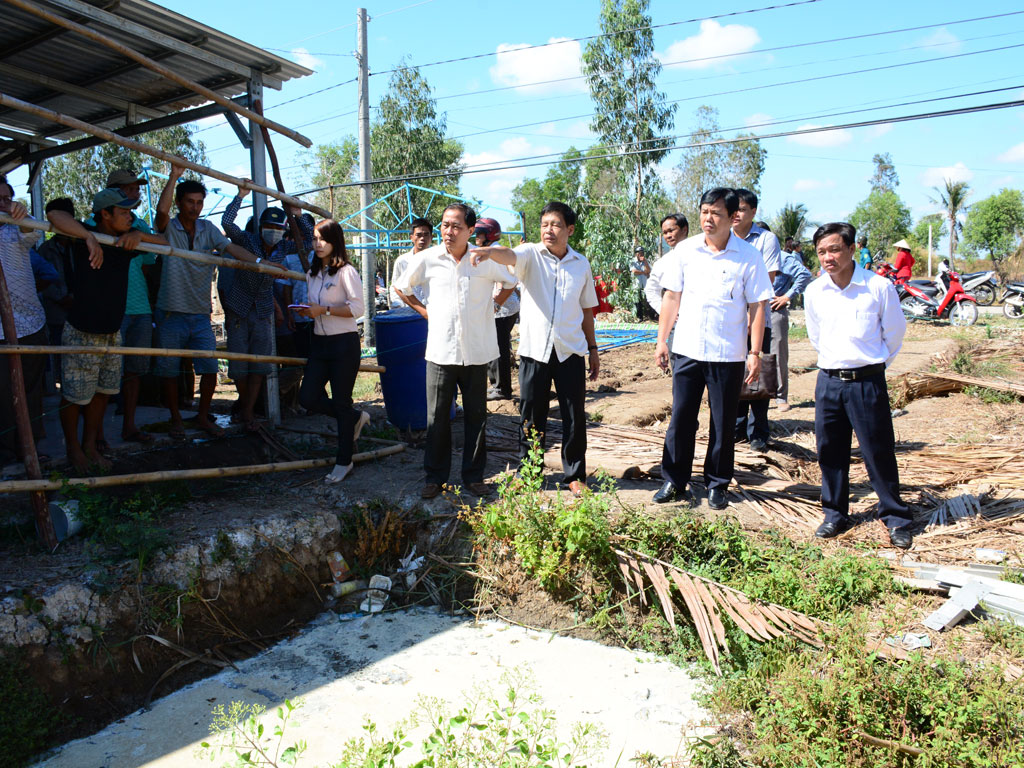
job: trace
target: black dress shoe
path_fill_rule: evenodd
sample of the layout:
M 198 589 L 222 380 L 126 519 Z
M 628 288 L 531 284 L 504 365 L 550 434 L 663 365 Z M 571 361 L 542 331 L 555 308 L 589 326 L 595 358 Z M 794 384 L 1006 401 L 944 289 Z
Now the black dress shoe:
M 913 541 L 913 537 L 906 527 L 901 528 L 892 528 L 888 529 L 889 536 L 892 546 L 905 550 L 911 548 Z
M 660 489 L 653 497 L 653 502 L 661 504 L 679 501 L 684 501 L 688 502 L 692 500 L 692 494 L 686 489 L 680 490 L 669 481 L 666 481 Z
M 816 531 L 815 536 L 822 539 L 829 539 L 835 537 L 849 529 L 851 525 L 850 521 L 836 522 L 826 521 L 821 524 Z
M 708 503 L 709 507 L 715 510 L 722 510 L 728 507 L 728 503 L 725 491 L 720 488 L 712 488 L 708 494 Z

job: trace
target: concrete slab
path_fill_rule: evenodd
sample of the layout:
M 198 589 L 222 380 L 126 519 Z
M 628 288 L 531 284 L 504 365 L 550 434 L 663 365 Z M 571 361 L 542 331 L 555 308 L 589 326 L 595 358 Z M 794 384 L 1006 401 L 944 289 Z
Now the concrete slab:
M 431 609 L 412 609 L 398 613 L 342 619 L 330 612 L 321 616 L 298 636 L 221 673 L 179 691 L 89 737 L 66 744 L 41 764 L 50 768 L 164 768 L 211 764 L 197 755 L 197 744 L 207 737 L 212 707 L 240 700 L 265 705 L 271 712 L 287 698 L 301 698 L 304 704 L 286 742 L 304 738 L 310 746 L 300 765 L 316 766 L 338 761 L 345 740 L 362 735 L 363 718 L 371 717 L 387 734 L 392 726 L 409 715 L 420 695 L 443 698 L 456 707 L 464 700 L 462 693 L 480 684 L 499 694 L 501 676 L 508 670 L 529 670 L 545 705 L 557 714 L 560 738 L 567 741 L 573 722 L 597 723 L 609 736 L 603 756 L 588 763 L 594 766 L 627 765 L 637 751 L 672 757 L 682 751 L 687 737 L 708 732 L 699 726 L 706 714 L 693 700 L 700 685 L 685 671 L 656 656 L 525 629 L 494 621 L 475 623 L 469 618 L 453 618 Z

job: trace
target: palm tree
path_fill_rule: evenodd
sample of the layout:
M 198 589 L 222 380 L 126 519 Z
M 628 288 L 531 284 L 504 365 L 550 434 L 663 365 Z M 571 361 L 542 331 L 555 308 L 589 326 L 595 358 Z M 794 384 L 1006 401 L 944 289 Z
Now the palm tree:
M 801 239 L 805 230 L 812 224 L 807 221 L 807 207 L 803 204 L 797 204 L 787 203 L 777 214 L 773 222 L 773 231 L 783 244 L 788 236 L 797 240 Z
M 953 265 L 953 255 L 958 243 L 958 235 L 962 230 L 963 226 L 959 218 L 966 213 L 967 205 L 966 200 L 970 193 L 969 183 L 962 181 L 955 182 L 947 178 L 944 182 L 944 189 L 933 187 L 938 196 L 929 199 L 943 209 L 943 213 L 949 224 L 949 257 L 950 265 Z

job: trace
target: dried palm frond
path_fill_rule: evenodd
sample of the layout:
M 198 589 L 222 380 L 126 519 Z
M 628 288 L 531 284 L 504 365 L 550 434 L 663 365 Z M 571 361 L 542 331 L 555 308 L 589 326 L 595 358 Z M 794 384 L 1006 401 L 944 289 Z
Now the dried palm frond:
M 689 572 L 638 552 L 614 550 L 627 587 L 636 586 L 642 604 L 647 605 L 646 588 L 648 581 L 655 591 L 666 619 L 674 631 L 678 632 L 675 615 L 677 605 L 672 599 L 672 584 L 674 584 L 696 629 L 706 656 L 717 673 L 721 675 L 719 649 L 729 652 L 722 614 L 727 616 L 743 633 L 756 640 L 762 642 L 786 635 L 816 647 L 822 647 L 821 634 L 830 624 L 785 607 L 753 599 L 740 591 Z M 890 658 L 907 658 L 904 652 L 872 638 L 866 650 Z

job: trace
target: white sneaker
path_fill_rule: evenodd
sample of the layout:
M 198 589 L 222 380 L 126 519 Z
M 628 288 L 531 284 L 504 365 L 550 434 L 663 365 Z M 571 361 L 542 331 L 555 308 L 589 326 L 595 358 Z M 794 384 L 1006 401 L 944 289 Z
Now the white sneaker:
M 354 463 L 351 463 L 346 466 L 336 465 L 330 473 L 325 476 L 325 484 L 335 484 L 340 482 L 348 476 L 354 467 Z
M 353 438 L 353 442 L 358 440 L 363 429 L 370 421 L 370 414 L 362 410 L 354 428 Z

